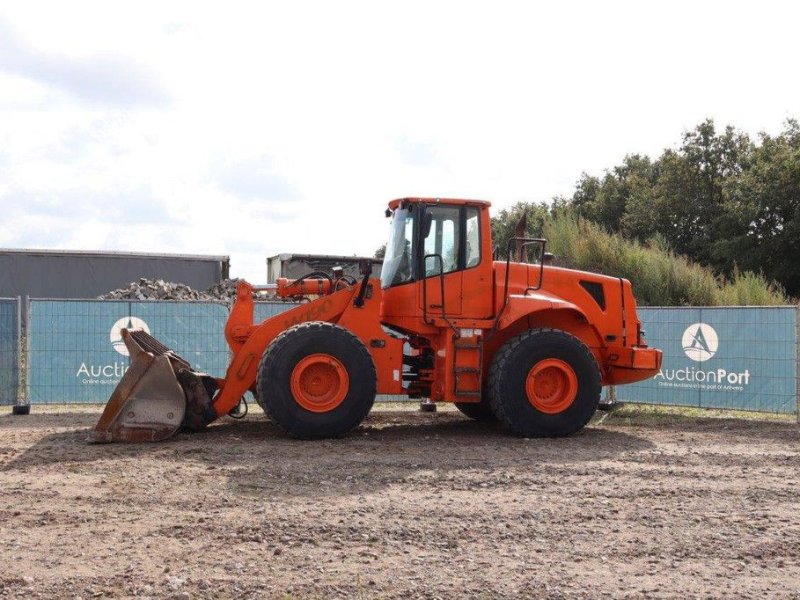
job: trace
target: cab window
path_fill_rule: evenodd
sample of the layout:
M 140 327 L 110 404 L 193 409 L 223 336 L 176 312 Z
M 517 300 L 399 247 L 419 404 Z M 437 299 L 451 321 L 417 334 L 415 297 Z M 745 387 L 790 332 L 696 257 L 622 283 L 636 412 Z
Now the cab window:
M 461 210 L 456 206 L 427 206 L 425 213 L 422 233 L 424 240 L 423 245 L 424 255 L 439 254 L 442 259 L 441 266 L 438 258 L 430 257 L 424 259 L 424 269 L 426 277 L 437 275 L 441 272 L 448 273 L 458 270 L 460 239 L 461 234 L 459 225 Z
M 389 240 L 386 247 L 381 275 L 382 289 L 414 281 L 416 271 L 414 258 L 414 233 L 415 211 L 413 206 L 407 208 L 401 207 L 395 210 L 392 217 Z
M 479 215 L 479 209 L 472 207 L 466 207 L 466 255 L 465 264 L 467 269 L 476 266 L 480 263 L 480 238 Z

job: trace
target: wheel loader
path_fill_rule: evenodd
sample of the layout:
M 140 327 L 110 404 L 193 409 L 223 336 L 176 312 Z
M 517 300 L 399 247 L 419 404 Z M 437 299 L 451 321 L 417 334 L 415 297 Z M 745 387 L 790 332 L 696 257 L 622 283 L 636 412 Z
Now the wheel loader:
M 389 202 L 385 215 L 392 220 L 380 278 L 372 278 L 370 261 L 363 261 L 360 280 L 342 274 L 341 270 L 310 273 L 295 280 L 279 279 L 269 286 L 255 286 L 241 280 L 224 332 L 233 357 L 223 379 L 196 371 L 176 353 L 142 330 L 122 330 L 132 363 L 108 401 L 90 442 L 135 442 L 164 440 L 180 430 L 199 431 L 215 420 L 233 412 L 249 391 L 271 420 L 291 436 L 304 439 L 338 437 L 356 428 L 369 412 L 377 394 L 405 395 L 434 402 L 451 402 L 468 417 L 481 421 L 498 420 L 512 435 L 563 437 L 582 429 L 597 409 L 602 385 L 624 384 L 653 377 L 661 367 L 662 353 L 646 344 L 629 280 L 553 266 L 545 240 L 516 236 L 509 240 L 505 260 L 495 260 L 488 202 L 437 198 L 404 198 Z M 271 288 L 280 297 L 301 300 L 294 308 L 255 324 L 253 292 Z

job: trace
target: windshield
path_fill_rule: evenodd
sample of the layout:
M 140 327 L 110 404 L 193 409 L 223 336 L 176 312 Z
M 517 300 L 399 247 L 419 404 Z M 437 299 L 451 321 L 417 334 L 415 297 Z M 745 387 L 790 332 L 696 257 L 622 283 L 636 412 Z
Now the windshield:
M 414 277 L 413 260 L 413 207 L 409 208 L 398 208 L 393 214 L 389 239 L 386 248 L 381 275 L 381 284 L 383 289 L 412 281 Z

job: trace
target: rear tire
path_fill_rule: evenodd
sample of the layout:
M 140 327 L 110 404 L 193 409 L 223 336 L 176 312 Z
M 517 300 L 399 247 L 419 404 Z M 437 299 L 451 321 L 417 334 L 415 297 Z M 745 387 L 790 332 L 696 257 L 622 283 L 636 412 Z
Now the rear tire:
M 297 325 L 278 335 L 266 350 L 259 366 L 257 386 L 258 397 L 268 415 L 276 424 L 294 438 L 313 439 L 341 436 L 356 428 L 372 408 L 376 392 L 376 371 L 370 355 L 363 343 L 349 331 L 334 324 L 323 322 L 310 322 Z
M 496 354 L 489 373 L 490 402 L 493 412 L 509 431 L 522 437 L 560 437 L 569 435 L 583 428 L 596 411 L 601 391 L 601 379 L 598 365 L 588 348 L 577 338 L 565 332 L 551 329 L 534 329 L 512 338 Z
M 493 422 L 498 420 L 491 408 L 489 401 L 485 398 L 477 403 L 454 403 L 457 409 L 463 414 L 471 419 L 481 422 Z

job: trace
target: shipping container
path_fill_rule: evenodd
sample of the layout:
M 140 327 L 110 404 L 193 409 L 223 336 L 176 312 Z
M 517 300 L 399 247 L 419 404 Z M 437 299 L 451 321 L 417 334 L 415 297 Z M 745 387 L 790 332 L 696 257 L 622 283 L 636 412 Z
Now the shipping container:
M 345 274 L 356 278 L 360 278 L 359 267 L 359 261 L 366 260 L 372 261 L 372 277 L 380 277 L 383 260 L 371 257 L 304 254 L 293 254 L 286 253 L 267 258 L 267 281 L 272 284 L 280 277 L 295 279 L 314 271 L 321 271 L 330 274 L 333 268 L 339 266 L 343 268 Z
M 228 256 L 132 253 L 122 252 L 44 250 L 20 249 L 0 249 L 0 297 L 28 296 L 42 298 L 95 298 L 112 290 L 124 287 L 141 278 L 155 279 L 183 283 L 197 290 L 205 290 L 229 276 L 230 260 Z

